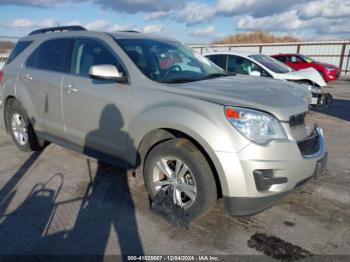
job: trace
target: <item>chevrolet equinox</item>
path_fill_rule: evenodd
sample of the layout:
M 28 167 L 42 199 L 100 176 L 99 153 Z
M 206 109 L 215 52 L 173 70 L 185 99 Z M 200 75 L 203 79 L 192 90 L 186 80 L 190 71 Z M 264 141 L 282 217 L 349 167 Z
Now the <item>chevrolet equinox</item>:
M 214 206 L 218 198 L 223 198 L 225 211 L 232 215 L 250 215 L 266 209 L 313 177 L 322 174 L 325 169 L 327 155 L 321 128 L 307 124 L 304 117 L 308 110 L 309 94 L 296 84 L 275 80 L 229 74 L 204 57 L 177 41 L 171 39 L 130 31 L 110 33 L 88 31 L 79 26 L 38 29 L 18 41 L 0 74 L 0 94 L 6 129 L 19 149 L 24 151 L 39 150 L 49 141 L 127 169 L 144 182 L 151 199 L 161 190 L 173 189 L 171 197 L 175 205 L 185 209 L 192 220 L 207 214 Z

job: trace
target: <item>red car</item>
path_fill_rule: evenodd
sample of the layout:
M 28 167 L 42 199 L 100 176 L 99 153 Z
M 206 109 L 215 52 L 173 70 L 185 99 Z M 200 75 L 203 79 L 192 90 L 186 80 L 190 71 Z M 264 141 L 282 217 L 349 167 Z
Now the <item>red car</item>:
M 312 67 L 314 68 L 321 74 L 325 81 L 328 81 L 337 80 L 340 74 L 340 69 L 336 66 L 316 61 L 306 56 L 299 54 L 280 54 L 276 55 L 271 56 L 286 64 L 292 68 L 296 70 L 304 69 L 305 68 Z

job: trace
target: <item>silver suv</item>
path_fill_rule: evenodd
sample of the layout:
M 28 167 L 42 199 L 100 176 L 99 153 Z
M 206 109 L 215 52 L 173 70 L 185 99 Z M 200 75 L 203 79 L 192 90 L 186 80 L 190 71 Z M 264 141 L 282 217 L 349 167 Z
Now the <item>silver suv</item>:
M 113 34 L 88 31 L 81 27 L 73 26 L 37 30 L 20 40 L 12 52 L 3 70 L 1 89 L 6 129 L 19 149 L 26 151 L 40 149 L 49 141 L 133 171 L 137 177 L 142 177 L 151 198 L 155 197 L 159 191 L 171 188 L 173 203 L 186 209 L 191 219 L 199 218 L 212 209 L 218 198 L 223 198 L 226 212 L 235 215 L 247 215 L 259 212 L 269 207 L 314 176 L 321 174 L 325 168 L 327 154 L 321 128 L 309 127 L 305 122 L 309 96 L 296 84 L 247 76 L 229 75 L 210 61 L 177 41 L 134 32 L 121 32 Z

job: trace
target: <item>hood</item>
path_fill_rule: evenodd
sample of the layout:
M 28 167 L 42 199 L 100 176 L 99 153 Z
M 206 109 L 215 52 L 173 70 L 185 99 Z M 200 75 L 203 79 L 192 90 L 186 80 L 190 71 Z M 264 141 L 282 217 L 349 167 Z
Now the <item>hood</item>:
M 317 70 L 311 67 L 304 69 L 302 69 L 297 71 L 293 71 L 288 73 L 280 74 L 276 74 L 278 78 L 278 79 L 291 80 L 309 80 L 321 87 L 327 86 L 326 85 L 326 83 L 320 74 Z
M 177 84 L 166 84 L 174 92 L 179 93 L 224 105 L 239 106 L 246 107 L 268 112 L 274 115 L 281 120 L 288 120 L 291 115 L 302 113 L 307 111 L 310 97 L 310 92 L 305 90 L 302 86 L 297 84 L 279 80 L 252 77 L 248 76 L 238 76 L 221 77 L 213 79 Z
M 321 62 L 317 61 L 313 61 L 313 63 L 319 65 L 326 66 L 336 69 L 334 70 L 339 70 L 339 67 L 335 66 L 336 65 Z

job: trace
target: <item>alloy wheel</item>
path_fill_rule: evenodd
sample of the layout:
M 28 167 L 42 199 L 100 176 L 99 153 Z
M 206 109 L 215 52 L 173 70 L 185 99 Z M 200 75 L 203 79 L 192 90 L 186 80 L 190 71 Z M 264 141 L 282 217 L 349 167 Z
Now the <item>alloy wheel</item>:
M 26 144 L 28 140 L 28 132 L 25 121 L 21 115 L 17 113 L 14 113 L 12 116 L 11 122 L 12 132 L 13 135 L 18 144 L 22 146 Z
M 197 192 L 197 188 L 195 179 L 190 169 L 184 162 L 177 158 L 173 157 L 163 157 L 157 161 L 153 169 L 153 185 L 157 193 L 160 190 L 167 190 L 168 187 L 172 187 L 173 195 L 173 200 L 174 204 L 187 209 L 192 206 L 195 201 Z

